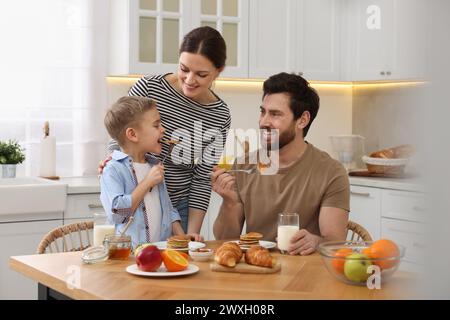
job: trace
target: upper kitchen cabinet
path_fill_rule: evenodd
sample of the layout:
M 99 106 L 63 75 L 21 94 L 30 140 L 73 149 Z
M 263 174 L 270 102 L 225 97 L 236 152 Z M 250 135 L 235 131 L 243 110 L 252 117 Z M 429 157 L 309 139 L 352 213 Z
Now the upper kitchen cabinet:
M 120 75 L 127 74 L 158 74 L 176 71 L 178 63 L 178 49 L 183 37 L 191 28 L 191 9 L 192 1 L 188 0 L 114 0 L 110 1 L 111 9 L 111 23 L 110 28 L 111 32 L 110 69 L 110 74 Z
M 222 77 L 248 78 L 248 19 L 249 7 L 248 0 L 192 0 L 192 28 L 203 26 L 209 26 L 219 31 L 225 39 L 227 47 L 227 56 L 225 71 L 221 73 Z
M 345 71 L 345 80 L 355 81 L 378 80 L 418 79 L 423 77 L 425 72 L 426 52 L 426 39 L 427 25 L 426 2 L 419 0 L 349 0 L 346 4 L 347 14 L 344 33 L 347 44 L 346 60 L 344 61 Z
M 341 1 L 337 0 L 250 0 L 249 58 L 249 77 L 264 78 L 283 71 L 300 74 L 309 80 L 340 80 L 340 27 Z
M 225 77 L 248 77 L 248 0 L 111 0 L 111 27 L 110 74 L 120 75 L 125 74 L 158 74 L 177 71 L 179 47 L 185 34 L 194 28 L 201 26 L 210 26 L 221 32 L 227 44 L 227 57 L 226 68 L 221 75 Z

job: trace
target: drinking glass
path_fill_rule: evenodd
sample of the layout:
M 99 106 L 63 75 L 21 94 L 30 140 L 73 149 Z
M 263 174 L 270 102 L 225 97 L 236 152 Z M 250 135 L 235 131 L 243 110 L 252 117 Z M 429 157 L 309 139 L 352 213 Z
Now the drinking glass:
M 115 234 L 115 225 L 109 223 L 107 217 L 106 213 L 102 212 L 97 212 L 95 213 L 94 214 L 94 228 L 93 232 L 94 236 L 94 246 L 99 246 L 103 245 L 103 242 L 105 238 L 105 236 L 110 234 L 113 235 Z
M 290 241 L 293 235 L 298 231 L 300 226 L 299 223 L 299 217 L 298 213 L 279 213 L 278 216 L 277 244 L 277 245 L 282 254 L 286 254 L 290 245 Z

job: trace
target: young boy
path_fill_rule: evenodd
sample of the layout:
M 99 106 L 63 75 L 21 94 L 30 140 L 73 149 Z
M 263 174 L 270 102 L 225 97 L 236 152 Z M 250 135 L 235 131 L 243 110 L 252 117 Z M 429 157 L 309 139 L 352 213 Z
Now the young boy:
M 128 222 L 130 217 L 134 215 L 134 219 L 131 223 L 126 232 L 132 239 L 133 246 L 143 243 L 165 240 L 173 234 L 178 235 L 184 234 L 180 221 L 180 215 L 173 207 L 169 198 L 164 180 L 164 166 L 156 159 L 147 153 L 159 154 L 162 150 L 161 139 L 165 131 L 161 124 L 160 116 L 154 101 L 147 98 L 134 96 L 120 98 L 107 112 L 104 121 L 107 130 L 111 137 L 118 142 L 123 152 L 119 151 L 113 151 L 112 158 L 104 169 L 101 178 L 101 201 L 111 222 L 116 223 L 116 233 L 120 233 Z M 191 235 L 197 240 L 201 240 L 201 235 Z

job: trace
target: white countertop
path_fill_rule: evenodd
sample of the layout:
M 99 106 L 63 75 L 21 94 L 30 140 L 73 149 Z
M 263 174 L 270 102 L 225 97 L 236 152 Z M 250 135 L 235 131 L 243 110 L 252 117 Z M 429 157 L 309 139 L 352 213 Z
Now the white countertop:
M 424 190 L 418 179 L 410 179 L 380 178 L 358 177 L 349 177 L 350 183 L 352 185 L 372 187 L 387 189 L 401 190 L 408 191 L 423 192 Z M 82 177 L 65 177 L 60 179 L 60 182 L 68 185 L 67 190 L 67 194 L 97 193 L 100 193 L 100 184 L 97 176 L 84 176 Z
M 361 177 L 354 177 L 350 176 L 349 178 L 351 186 L 352 185 L 364 186 L 371 187 L 408 191 L 423 192 L 425 191 L 424 187 L 421 184 L 419 179 L 415 178 L 383 178 Z
M 67 194 L 72 194 L 95 193 L 100 193 L 100 182 L 98 176 L 82 176 L 80 177 L 64 177 L 59 180 L 61 182 L 67 184 Z

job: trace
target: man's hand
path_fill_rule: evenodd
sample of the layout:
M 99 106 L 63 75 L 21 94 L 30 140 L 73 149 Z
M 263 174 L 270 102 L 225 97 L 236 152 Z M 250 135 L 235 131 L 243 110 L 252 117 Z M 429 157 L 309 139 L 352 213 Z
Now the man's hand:
M 153 166 L 150 170 L 145 178 L 150 185 L 150 187 L 153 187 L 157 185 L 163 181 L 164 179 L 164 166 L 160 163 L 158 164 Z
M 100 161 L 98 167 L 98 172 L 99 176 L 102 174 L 103 170 L 107 163 L 108 162 L 112 159 L 112 158 L 110 154 L 108 157 L 103 160 Z
M 226 202 L 235 203 L 239 202 L 239 198 L 235 188 L 235 177 L 228 173 L 227 173 L 225 169 L 221 169 L 215 166 L 211 175 L 212 190 L 219 194 Z
M 289 247 L 288 251 L 290 255 L 296 255 L 298 254 L 303 255 L 307 255 L 311 254 L 316 251 L 316 249 L 322 239 L 321 237 L 313 234 L 309 232 L 305 229 L 301 229 L 296 232 L 291 239 L 291 244 Z

